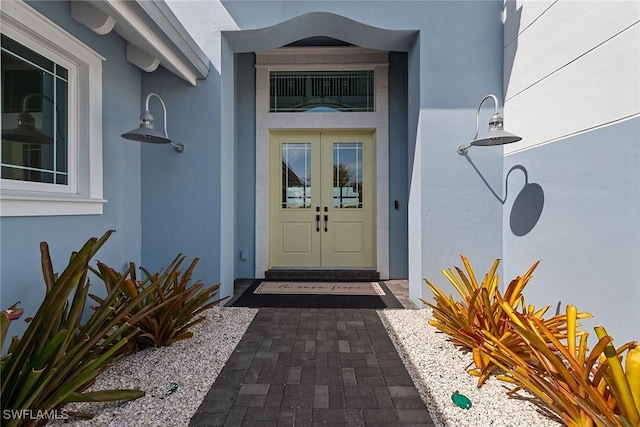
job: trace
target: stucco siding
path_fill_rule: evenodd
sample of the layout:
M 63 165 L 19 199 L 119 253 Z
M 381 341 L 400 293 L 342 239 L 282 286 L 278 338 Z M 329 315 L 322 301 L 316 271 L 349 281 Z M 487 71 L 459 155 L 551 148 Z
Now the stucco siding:
M 510 131 L 523 136 L 523 141 L 505 147 L 505 153 L 518 151 L 599 126 L 640 113 L 638 71 L 640 67 L 640 3 L 631 1 L 587 2 L 559 1 L 541 11 L 537 2 L 513 1 L 507 7 L 507 19 L 505 25 L 505 118 Z M 516 38 L 508 40 L 520 26 L 519 18 L 531 5 L 540 13 L 534 21 L 521 30 Z
M 179 252 L 185 254 L 189 261 L 197 256 L 200 260 L 193 276 L 208 284 L 221 283 L 220 258 L 221 236 L 220 223 L 221 209 L 231 209 L 221 204 L 221 190 L 220 117 L 220 77 L 213 69 L 207 79 L 198 81 L 194 88 L 162 68 L 157 71 L 143 76 L 142 93 L 158 92 L 167 106 L 168 128 L 169 137 L 176 143 L 183 143 L 186 150 L 178 154 L 172 147 L 165 145 L 145 144 L 142 148 L 141 178 L 142 182 L 142 260 L 148 269 L 157 269 L 167 266 Z M 162 111 L 160 105 L 150 101 L 150 110 L 157 119 L 156 126 L 161 126 Z M 233 284 L 229 281 L 222 283 L 221 296 L 233 295 Z
M 525 294 L 529 303 L 540 305 L 572 304 L 595 315 L 594 320 L 583 322 L 589 331 L 594 324 L 603 324 L 619 344 L 640 337 L 640 322 L 636 313 L 640 298 L 640 286 L 637 278 L 640 271 L 640 176 L 638 172 L 640 123 L 640 4 L 636 2 L 541 2 L 519 0 L 507 3 L 505 29 L 505 128 L 523 137 L 522 141 L 505 147 L 504 179 L 509 187 L 503 216 L 504 270 L 506 280 L 523 273 L 537 258 L 543 260 Z
M 619 344 L 640 338 L 640 322 L 637 314 L 640 303 L 640 174 L 637 169 L 640 162 L 640 147 L 637 142 L 640 131 L 640 119 L 636 118 L 505 157 L 505 172 L 516 166 L 526 169 L 526 180 L 522 169 L 513 171 L 508 178 L 509 185 L 504 216 L 504 277 L 508 280 L 524 273 L 533 262 L 540 259 L 541 263 L 525 292 L 527 302 L 539 306 L 552 305 L 552 313 L 560 301 L 562 311 L 568 303 L 575 305 L 581 310 L 593 313 L 594 319 L 581 322 L 591 332 L 595 324 L 603 324 Z M 523 210 L 534 212 L 542 211 L 531 231 L 519 236 L 514 233 L 516 216 L 523 214 Z M 526 184 L 541 186 L 545 198 L 527 198 Z M 519 206 L 514 206 L 519 196 Z
M 25 317 L 34 315 L 44 296 L 45 291 L 40 261 L 39 242 L 45 241 L 49 243 L 55 271 L 61 272 L 67 264 L 71 252 L 78 249 L 90 236 L 99 236 L 109 229 L 116 229 L 115 233 L 101 250 L 96 258 L 117 269 L 124 269 L 130 260 L 139 264 L 141 260 L 140 187 L 140 145 L 121 139 L 120 134 L 133 128 L 139 124 L 140 106 L 140 71 L 125 60 L 125 42 L 117 35 L 98 36 L 71 18 L 69 2 L 45 2 L 28 2 L 34 8 L 106 58 L 103 64 L 102 75 L 103 128 L 104 196 L 106 201 L 103 215 L 70 216 L 4 217 L 0 219 L 0 297 L 2 308 L 6 308 L 17 301 L 21 301 L 21 305 L 25 310 Z M 25 325 L 22 321 L 13 323 L 11 333 L 20 334 Z M 91 293 L 101 294 L 103 285 L 96 281 Z
M 255 95 L 256 79 L 255 54 L 251 53 L 235 54 L 236 61 L 235 65 L 237 82 L 235 98 L 237 103 L 236 112 L 236 155 L 238 167 L 236 171 L 236 178 L 240 191 L 236 192 L 236 249 L 235 259 L 237 259 L 235 277 L 246 278 L 254 278 L 255 254 L 255 214 L 267 215 L 267 212 L 256 212 L 255 200 L 256 182 L 256 131 L 255 127 L 256 107 Z
M 408 184 L 409 180 L 408 169 L 408 125 L 407 110 L 408 106 L 407 55 L 402 52 L 390 52 L 389 57 L 389 195 L 389 278 L 408 278 Z
M 477 150 L 471 157 L 483 175 L 481 179 L 466 159 L 456 154 L 455 147 L 473 138 L 476 107 L 486 93 L 500 93 L 502 85 L 502 56 L 503 36 L 501 18 L 502 2 L 440 2 L 384 1 L 376 2 L 376 7 L 363 9 L 361 1 L 326 2 L 322 1 L 225 1 L 223 17 L 218 4 L 212 7 L 196 2 L 180 2 L 180 18 L 196 40 L 215 39 L 219 26 L 207 29 L 202 22 L 224 19 L 227 31 L 222 34 L 219 52 L 212 48 L 210 56 L 221 56 L 222 93 L 223 101 L 235 92 L 233 61 L 224 58 L 232 54 L 272 49 L 308 36 L 319 35 L 330 36 L 367 48 L 408 52 L 406 121 L 408 178 L 407 186 L 408 258 L 411 294 L 414 299 L 426 293 L 422 277 L 438 278 L 440 269 L 456 262 L 458 254 L 466 253 L 481 265 L 490 264 L 491 260 L 502 255 L 501 216 L 503 207 L 486 187 L 483 179 L 500 188 L 502 172 L 502 151 L 495 148 Z M 222 120 L 222 145 L 236 143 L 239 115 L 234 121 Z M 222 221 L 222 229 L 236 229 L 236 216 Z M 223 244 L 223 254 L 231 249 L 237 267 L 239 248 Z M 239 111 L 235 105 L 226 116 L 230 118 Z M 228 166 L 231 158 L 223 155 L 222 164 Z M 390 203 L 399 198 L 390 193 Z M 345 19 L 355 21 L 345 26 Z M 243 167 L 236 161 L 234 168 Z

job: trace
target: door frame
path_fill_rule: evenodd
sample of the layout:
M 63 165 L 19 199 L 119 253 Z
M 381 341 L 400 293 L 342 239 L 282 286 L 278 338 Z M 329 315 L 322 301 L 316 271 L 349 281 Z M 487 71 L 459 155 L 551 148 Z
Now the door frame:
M 328 131 L 359 130 L 373 132 L 375 149 L 375 185 L 376 197 L 375 221 L 376 263 L 375 267 L 383 280 L 389 278 L 389 172 L 388 97 L 388 56 L 387 52 L 355 47 L 340 47 L 336 48 L 288 48 L 256 53 L 256 141 L 255 242 L 255 278 L 263 278 L 269 267 L 269 205 L 270 173 L 269 169 L 270 132 L 279 130 Z M 375 100 L 375 112 L 269 113 L 269 71 L 336 70 L 374 70 Z M 333 61 L 329 64 L 325 62 L 328 56 Z

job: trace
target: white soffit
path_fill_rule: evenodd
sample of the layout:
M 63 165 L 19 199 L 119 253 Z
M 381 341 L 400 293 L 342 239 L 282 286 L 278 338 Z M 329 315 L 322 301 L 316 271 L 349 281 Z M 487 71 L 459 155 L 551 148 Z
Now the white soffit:
M 114 30 L 128 42 L 127 58 L 131 63 L 148 72 L 154 71 L 160 65 L 195 86 L 197 79 L 206 78 L 209 71 L 209 61 L 206 55 L 194 41 L 164 1 L 153 1 L 137 0 L 133 1 L 111 0 L 93 0 L 91 1 L 72 1 L 71 5 L 73 18 L 98 34 L 102 35 Z

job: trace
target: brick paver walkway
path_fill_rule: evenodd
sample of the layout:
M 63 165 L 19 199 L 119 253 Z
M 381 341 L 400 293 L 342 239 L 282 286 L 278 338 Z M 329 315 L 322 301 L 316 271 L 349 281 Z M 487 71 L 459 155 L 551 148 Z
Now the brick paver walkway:
M 357 426 L 368 425 L 434 425 L 416 389 L 375 310 L 345 309 L 261 308 L 254 319 L 191 421 L 189 426 L 291 426 L 342 425 Z

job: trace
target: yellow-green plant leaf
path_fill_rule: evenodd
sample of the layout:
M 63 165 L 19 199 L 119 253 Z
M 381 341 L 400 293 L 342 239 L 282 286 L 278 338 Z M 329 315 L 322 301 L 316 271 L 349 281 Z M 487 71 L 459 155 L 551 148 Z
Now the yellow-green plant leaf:
M 640 411 L 640 346 L 636 346 L 628 350 L 625 359 L 625 374 L 637 409 Z
M 638 409 L 635 404 L 629 385 L 617 353 L 613 345 L 610 342 L 605 348 L 604 353 L 607 359 L 611 373 L 611 382 L 608 382 L 610 387 L 614 390 L 619 397 L 620 401 L 620 405 L 623 415 L 634 425 L 640 424 L 640 415 Z M 601 339 L 608 335 L 602 326 L 595 326 L 596 335 Z

